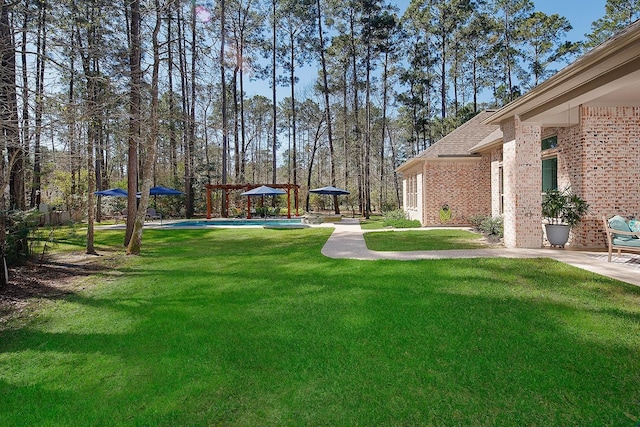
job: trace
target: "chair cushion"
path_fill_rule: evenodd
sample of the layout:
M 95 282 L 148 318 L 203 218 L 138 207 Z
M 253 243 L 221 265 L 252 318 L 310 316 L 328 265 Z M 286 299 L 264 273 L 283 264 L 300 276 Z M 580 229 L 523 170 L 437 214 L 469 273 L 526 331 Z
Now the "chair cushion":
M 623 236 L 623 238 L 614 237 L 612 240 L 613 245 L 621 246 L 625 246 L 636 247 L 640 248 L 640 239 L 636 238 L 628 238 L 631 236 Z
M 629 229 L 633 232 L 640 232 L 640 221 L 635 219 L 631 219 L 628 223 Z
M 631 231 L 627 222 L 622 216 L 617 215 L 608 220 L 609 227 L 615 230 L 629 232 Z M 629 236 L 620 234 L 614 234 L 614 240 L 618 239 L 622 241 L 630 240 L 634 238 L 633 236 Z

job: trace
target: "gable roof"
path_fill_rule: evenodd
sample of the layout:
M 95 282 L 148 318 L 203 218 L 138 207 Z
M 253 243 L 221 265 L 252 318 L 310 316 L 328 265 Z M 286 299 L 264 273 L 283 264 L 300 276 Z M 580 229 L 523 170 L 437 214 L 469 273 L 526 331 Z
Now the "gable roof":
M 400 172 L 422 162 L 432 161 L 445 158 L 450 159 L 458 158 L 467 159 L 478 156 L 471 152 L 471 149 L 482 141 L 500 127 L 493 124 L 484 124 L 483 121 L 489 118 L 495 111 L 488 110 L 480 113 L 451 132 L 414 157 L 401 164 L 396 170 Z
M 502 144 L 503 140 L 503 134 L 502 129 L 498 127 L 486 137 L 481 141 L 470 149 L 470 153 L 478 153 L 484 151 L 497 145 Z

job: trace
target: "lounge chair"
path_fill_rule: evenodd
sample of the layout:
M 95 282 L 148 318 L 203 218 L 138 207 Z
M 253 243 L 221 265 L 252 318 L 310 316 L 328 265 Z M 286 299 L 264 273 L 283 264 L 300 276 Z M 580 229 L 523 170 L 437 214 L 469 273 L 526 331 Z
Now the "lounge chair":
M 148 208 L 147 210 L 146 217 L 147 219 L 152 220 L 158 219 L 162 220 L 162 216 L 158 213 L 156 211 L 154 208 Z
M 608 250 L 608 261 L 611 261 L 612 253 L 615 249 L 619 258 L 622 251 L 640 253 L 640 232 L 636 232 L 631 230 L 628 223 L 622 216 L 617 215 L 609 219 L 605 216 L 602 217 L 607 240 Z

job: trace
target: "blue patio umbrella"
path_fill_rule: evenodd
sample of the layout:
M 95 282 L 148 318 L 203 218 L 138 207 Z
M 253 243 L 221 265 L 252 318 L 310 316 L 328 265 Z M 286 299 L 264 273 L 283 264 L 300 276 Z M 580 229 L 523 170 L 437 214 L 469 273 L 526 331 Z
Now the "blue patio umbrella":
M 262 196 L 279 195 L 286 194 L 285 190 L 277 189 L 264 185 L 241 193 L 241 195 L 252 196 Z
M 184 194 L 183 192 L 178 190 L 161 186 L 155 186 L 150 189 L 150 195 L 152 196 L 173 195 L 179 195 Z
M 342 195 L 347 195 L 351 193 L 346 190 L 334 187 L 335 186 L 328 186 L 309 190 L 308 192 L 323 195 L 329 195 L 334 196 L 334 201 L 335 213 L 338 214 L 340 213 L 339 209 L 339 205 L 337 202 L 337 196 Z
M 309 190 L 309 192 L 318 194 L 327 195 L 346 195 L 350 194 L 350 192 L 346 190 L 334 187 L 335 186 L 325 186 L 327 187 L 323 187 Z
M 284 190 L 274 188 L 264 185 L 241 193 L 241 195 L 244 195 L 248 197 L 248 201 L 247 206 L 248 210 L 247 214 L 247 218 L 251 218 L 251 213 L 250 196 L 276 196 L 286 194 Z M 264 204 L 264 199 L 261 203 Z
M 151 188 L 149 192 L 150 196 L 154 196 L 154 206 L 156 205 L 155 196 L 175 196 L 185 194 L 184 192 L 171 188 L 160 186 L 156 186 Z M 138 199 L 141 197 L 141 192 L 136 193 Z M 162 215 L 160 215 L 160 224 L 162 224 Z
M 122 189 L 118 188 L 113 188 L 111 189 L 96 191 L 93 193 L 100 196 L 121 197 L 125 197 L 129 196 L 127 190 Z

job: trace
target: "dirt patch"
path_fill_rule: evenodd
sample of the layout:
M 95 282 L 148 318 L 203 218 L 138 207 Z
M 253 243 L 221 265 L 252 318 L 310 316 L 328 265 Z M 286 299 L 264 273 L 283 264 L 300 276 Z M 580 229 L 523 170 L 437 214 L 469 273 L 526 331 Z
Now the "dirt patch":
M 45 258 L 31 261 L 22 265 L 9 268 L 9 283 L 4 289 L 0 288 L 0 330 L 10 319 L 19 317 L 35 303 L 44 299 L 58 299 L 77 291 L 81 278 L 108 270 L 112 267 L 118 255 L 111 254 L 103 256 L 88 255 L 83 253 L 66 253 L 51 255 Z

